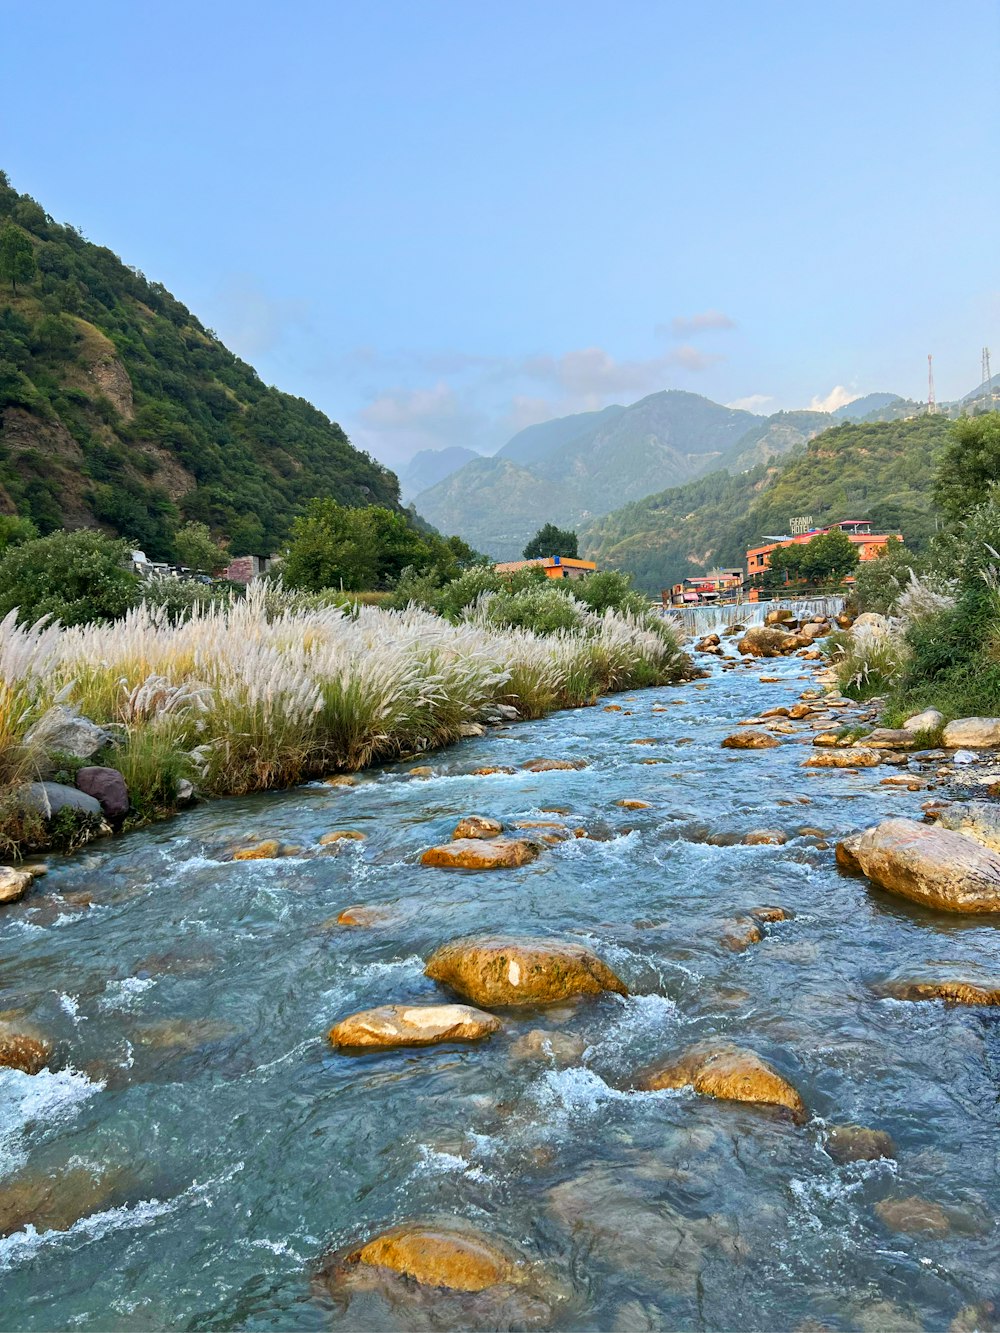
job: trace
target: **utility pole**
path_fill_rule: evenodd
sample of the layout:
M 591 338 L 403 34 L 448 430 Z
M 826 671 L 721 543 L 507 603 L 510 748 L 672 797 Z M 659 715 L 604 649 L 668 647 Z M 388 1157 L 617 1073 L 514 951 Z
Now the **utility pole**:
M 935 397 L 932 354 L 928 354 L 928 401 L 927 410 L 929 415 L 935 415 L 937 410 Z

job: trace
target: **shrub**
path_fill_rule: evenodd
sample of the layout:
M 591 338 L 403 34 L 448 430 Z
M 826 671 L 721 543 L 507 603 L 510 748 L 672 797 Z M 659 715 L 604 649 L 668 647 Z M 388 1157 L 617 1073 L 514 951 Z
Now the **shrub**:
M 138 601 L 139 579 L 128 569 L 129 547 L 125 541 L 113 540 L 95 529 L 70 532 L 62 531 L 9 548 L 0 560 L 0 617 L 16 609 L 20 623 L 29 624 L 48 616 L 67 626 L 117 619 Z

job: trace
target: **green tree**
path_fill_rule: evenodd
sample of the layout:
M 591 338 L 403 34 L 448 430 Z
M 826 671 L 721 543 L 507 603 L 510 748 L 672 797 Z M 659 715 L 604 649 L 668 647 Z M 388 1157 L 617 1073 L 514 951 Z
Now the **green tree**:
M 958 420 L 952 427 L 951 438 L 940 459 L 935 476 L 934 498 L 938 506 L 950 520 L 956 523 L 990 498 L 990 491 L 1000 480 L 1000 412 L 991 412 Z
M 12 292 L 16 294 L 17 283 L 27 284 L 33 280 L 38 270 L 33 246 L 29 237 L 21 228 L 8 221 L 0 231 L 0 280 L 10 282 Z
M 111 539 L 98 530 L 86 529 L 73 532 L 59 531 L 9 548 L 0 560 L 0 618 L 18 607 L 18 621 L 28 624 L 47 614 L 66 626 L 117 619 L 139 600 L 140 579 L 129 569 L 129 547 L 125 541 Z
M 764 581 L 767 587 L 779 587 L 787 583 L 793 582 L 803 577 L 803 557 L 804 547 L 801 543 L 778 548 L 770 554 Z
M 546 523 L 527 544 L 523 551 L 523 558 L 530 559 L 557 556 L 578 559 L 578 540 L 576 532 L 561 529 L 550 523 Z
M 844 532 L 838 529 L 834 529 L 827 533 L 818 535 L 800 547 L 802 576 L 811 582 L 840 581 L 857 567 L 860 558 L 857 547 Z
M 30 519 L 16 514 L 2 514 L 0 518 L 0 554 L 9 548 L 37 538 L 39 534 L 37 529 Z
M 365 510 L 348 507 L 326 497 L 310 501 L 306 513 L 293 521 L 289 547 L 282 566 L 283 578 L 290 587 L 311 591 L 342 587 L 348 591 L 358 591 L 373 587 L 377 576 L 377 563 L 372 531 Z
M 207 525 L 196 521 L 189 521 L 179 528 L 174 539 L 175 548 L 182 564 L 194 570 L 212 573 L 226 566 L 230 558 L 228 550 L 213 539 Z

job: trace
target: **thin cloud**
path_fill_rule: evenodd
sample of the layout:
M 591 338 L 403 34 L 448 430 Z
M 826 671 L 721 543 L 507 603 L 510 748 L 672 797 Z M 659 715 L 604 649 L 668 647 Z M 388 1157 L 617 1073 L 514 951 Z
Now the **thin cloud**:
M 857 392 L 842 385 L 835 385 L 826 396 L 814 396 L 810 402 L 809 410 L 831 413 L 844 406 L 856 400 L 859 396 Z
M 730 408 L 744 410 L 756 413 L 761 411 L 767 405 L 775 401 L 773 396 L 758 393 L 734 400 L 725 405 Z

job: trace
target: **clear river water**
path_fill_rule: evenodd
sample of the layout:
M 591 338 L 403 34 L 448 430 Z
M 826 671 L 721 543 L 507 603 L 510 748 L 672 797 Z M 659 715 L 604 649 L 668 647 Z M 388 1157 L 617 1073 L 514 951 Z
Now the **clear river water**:
M 514 1243 L 547 1268 L 559 1293 L 549 1316 L 553 1329 L 948 1329 L 960 1311 L 1000 1293 L 998 1141 L 999 1031 L 993 1012 L 877 998 L 872 984 L 899 969 L 942 959 L 997 967 L 998 929 L 987 921 L 932 914 L 837 872 L 833 840 L 893 812 L 918 816 L 925 794 L 880 786 L 885 770 L 802 770 L 810 733 L 785 737 L 779 749 L 735 754 L 719 747 L 738 719 L 794 699 L 806 685 L 800 661 L 781 661 L 615 699 L 622 712 L 590 708 L 508 728 L 430 756 L 431 779 L 409 778 L 405 763 L 359 775 L 355 788 L 320 786 L 201 806 L 172 821 L 50 861 L 50 874 L 0 917 L 0 1009 L 28 1019 L 55 1042 L 54 1067 L 33 1077 L 0 1069 L 0 1204 L 9 1181 L 42 1174 L 74 1190 L 82 1168 L 108 1171 L 115 1186 L 66 1231 L 19 1230 L 0 1240 L 0 1326 L 7 1330 L 350 1329 L 499 1326 L 505 1318 L 421 1296 L 393 1305 L 371 1292 L 338 1306 L 312 1280 L 322 1253 L 382 1225 L 424 1214 L 457 1214 Z M 506 1017 L 506 1029 L 486 1043 L 349 1056 L 333 1053 L 324 1036 L 334 1020 L 369 1005 L 440 997 L 422 966 L 442 940 L 490 930 L 559 936 L 589 945 L 619 973 L 633 993 Z M 643 1064 L 709 1036 L 751 1046 L 797 1085 L 811 1113 L 803 1126 L 756 1107 L 675 1092 L 632 1092 L 628 1081 Z M 550 847 L 528 867 L 482 874 L 421 867 L 419 851 L 449 837 L 458 816 L 476 812 L 512 821 L 561 819 L 592 834 Z M 823 1148 L 827 1127 L 848 1122 L 887 1130 L 897 1159 L 838 1165 Z M 875 1209 L 880 1201 L 917 1196 L 941 1205 L 948 1227 L 915 1235 L 889 1229 Z M 795 913 L 741 953 L 720 943 L 735 912 L 777 903 Z M 270 861 L 228 862 L 226 849 L 249 836 L 276 838 L 306 851 Z M 538 1027 L 578 1039 L 575 1056 L 524 1058 L 516 1039 Z M 518 765 L 537 756 L 586 759 L 583 770 L 471 777 L 478 765 Z M 372 929 L 336 925 L 337 914 L 354 904 L 386 906 L 387 920 Z M 316 855 L 319 836 L 333 828 L 364 831 L 367 840 Z M 785 831 L 785 845 L 742 845 L 733 838 L 761 826 Z M 615 804 L 630 797 L 650 804 L 632 812 Z

